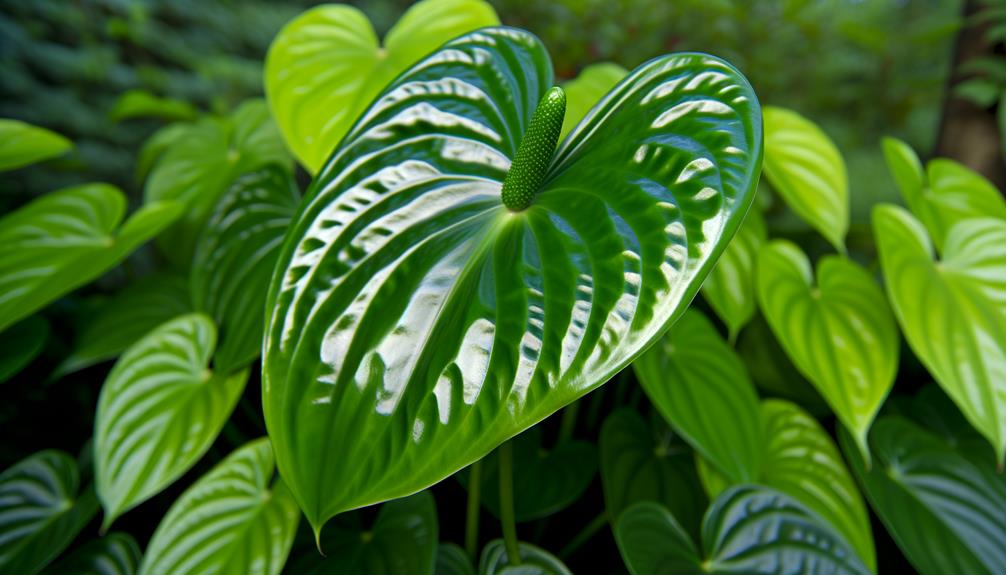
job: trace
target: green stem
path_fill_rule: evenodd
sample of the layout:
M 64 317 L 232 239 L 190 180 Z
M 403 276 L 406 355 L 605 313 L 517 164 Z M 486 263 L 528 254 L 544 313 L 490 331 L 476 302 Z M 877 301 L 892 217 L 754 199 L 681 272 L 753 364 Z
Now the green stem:
M 558 554 L 560 558 L 565 559 L 593 537 L 597 532 L 607 524 L 608 520 L 607 513 L 603 512 L 583 528 Z
M 517 566 L 521 564 L 514 511 L 513 484 L 513 463 L 512 442 L 508 440 L 498 448 L 500 486 L 500 511 L 502 527 L 509 565 Z
M 577 417 L 580 402 L 576 401 L 565 408 L 561 417 L 559 435 L 557 445 L 560 445 L 572 439 L 573 433 L 576 427 Z
M 471 464 L 469 478 L 466 522 L 465 539 L 465 549 L 470 558 L 475 561 L 478 550 L 478 537 L 480 513 L 480 504 L 482 473 L 482 464 L 481 460 Z

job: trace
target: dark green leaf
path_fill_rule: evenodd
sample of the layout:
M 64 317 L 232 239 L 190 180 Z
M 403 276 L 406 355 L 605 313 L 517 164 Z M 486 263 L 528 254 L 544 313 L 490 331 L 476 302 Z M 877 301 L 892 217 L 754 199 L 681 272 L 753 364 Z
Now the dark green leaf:
M 990 108 L 998 99 L 1002 88 L 1000 84 L 988 78 L 979 78 L 969 79 L 958 84 L 953 87 L 953 94 L 970 102 L 981 108 Z
M 568 568 L 557 558 L 546 551 L 528 543 L 518 542 L 518 548 L 521 562 L 519 566 L 510 565 L 504 541 L 499 539 L 490 542 L 483 550 L 479 567 L 479 575 L 572 575 Z
M 475 569 L 465 551 L 458 545 L 451 543 L 440 543 L 437 548 L 436 565 L 435 563 L 434 575 L 476 575 Z
M 42 317 L 35 315 L 22 320 L 0 333 L 0 384 L 15 375 L 32 362 L 43 349 L 49 334 L 49 324 Z
M 12 119 L 0 119 L 0 172 L 8 171 L 62 155 L 72 148 L 73 144 L 62 136 L 51 131 Z
M 135 575 L 141 559 L 141 549 L 130 534 L 114 532 L 91 541 L 82 546 L 46 570 L 44 575 Z

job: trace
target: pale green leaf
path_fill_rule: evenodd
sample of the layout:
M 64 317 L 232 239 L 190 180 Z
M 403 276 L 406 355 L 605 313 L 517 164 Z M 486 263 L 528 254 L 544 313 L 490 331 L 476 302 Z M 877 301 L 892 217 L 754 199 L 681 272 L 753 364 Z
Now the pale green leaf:
M 628 75 L 628 70 L 617 64 L 604 62 L 590 65 L 581 70 L 577 77 L 562 84 L 567 100 L 566 110 L 560 138 L 565 137 L 616 84 Z
M 48 322 L 36 314 L 21 321 L 0 333 L 0 383 L 11 378 L 31 363 L 43 349 L 50 332 Z
M 70 141 L 57 133 L 16 120 L 0 118 L 0 172 L 11 170 L 63 155 L 74 146 Z
M 735 341 L 740 330 L 749 322 L 756 312 L 755 266 L 758 252 L 767 239 L 767 233 L 762 215 L 756 208 L 752 208 L 747 215 L 743 224 L 726 249 L 702 287 L 702 294 L 718 316 L 729 329 L 729 341 Z

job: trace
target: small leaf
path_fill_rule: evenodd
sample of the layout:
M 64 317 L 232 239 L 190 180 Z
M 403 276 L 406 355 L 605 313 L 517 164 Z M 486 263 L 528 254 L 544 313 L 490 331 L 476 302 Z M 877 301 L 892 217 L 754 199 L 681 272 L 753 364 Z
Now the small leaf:
M 221 343 L 212 362 L 217 370 L 228 372 L 251 363 L 261 352 L 266 297 L 270 280 L 286 230 L 296 210 L 299 194 L 291 176 L 281 167 L 270 166 L 239 177 L 222 197 L 209 219 L 197 243 L 191 274 L 191 293 L 195 308 L 213 317 L 221 331 Z
M 141 549 L 130 534 L 116 532 L 88 542 L 46 570 L 44 575 L 134 575 L 137 571 L 141 558 Z
M 127 203 L 121 191 L 107 184 L 86 184 L 50 193 L 3 217 L 0 223 L 0 331 L 22 318 L 28 316 L 64 294 L 93 280 L 117 264 L 140 245 L 157 234 L 181 214 L 181 205 L 165 202 L 153 203 L 137 211 L 120 227 Z
M 109 113 L 109 119 L 114 122 L 120 122 L 124 120 L 140 118 L 155 118 L 168 121 L 191 120 L 195 119 L 199 114 L 198 110 L 186 101 L 160 97 L 145 90 L 131 90 L 122 94 L 116 101 Z
M 848 229 L 849 212 L 848 184 L 844 161 L 837 147 L 820 128 L 796 112 L 776 107 L 766 107 L 764 111 L 765 141 L 764 175 L 775 191 L 779 193 L 793 211 L 820 233 L 840 252 L 845 253 L 844 238 Z
M 154 495 L 173 482 L 194 464 L 210 446 L 227 420 L 245 385 L 247 371 L 231 375 L 214 373 L 207 369 L 216 342 L 216 330 L 211 320 L 199 313 L 181 316 L 162 325 L 130 347 L 116 363 L 101 390 L 95 424 L 94 447 L 97 492 L 105 511 L 104 528 L 108 527 L 118 516 Z
M 205 573 L 243 575 L 254 573 L 264 575 L 278 575 L 282 569 L 293 542 L 300 517 L 299 508 L 280 478 L 275 475 L 274 457 L 268 439 L 263 437 L 236 450 L 188 488 L 171 507 L 152 537 L 143 559 L 140 575 L 192 575 Z
M 37 314 L 21 321 L 0 333 L 0 383 L 8 380 L 30 364 L 43 350 L 50 331 L 48 322 Z
M 458 545 L 451 543 L 440 543 L 437 548 L 437 552 L 435 566 L 433 575 L 476 575 L 475 569 L 465 551 Z
M 560 138 L 564 138 L 619 81 L 628 75 L 629 71 L 617 64 L 605 62 L 591 65 L 584 68 L 575 79 L 565 82 L 562 86 L 566 94 L 567 102 L 565 115 Z
M 980 108 L 988 108 L 997 102 L 1001 91 L 1001 87 L 999 83 L 987 78 L 971 78 L 958 84 L 953 87 L 953 94 L 974 104 Z
M 0 118 L 0 172 L 8 171 L 60 156 L 73 148 L 73 144 L 66 138 L 54 132 L 16 120 Z
M 187 126 L 179 133 L 171 134 L 163 151 L 150 172 L 144 191 L 145 202 L 171 200 L 187 205 L 182 219 L 168 230 L 158 242 L 162 250 L 173 262 L 185 266 L 189 265 L 195 242 L 217 202 L 237 176 L 272 163 L 291 169 L 291 163 L 277 128 L 270 118 L 264 101 L 250 100 L 245 102 L 226 118 L 207 117 Z
M 75 537 L 97 512 L 98 504 L 92 488 L 79 492 L 79 475 L 76 463 L 72 457 L 60 451 L 46 450 L 32 455 L 4 471 L 0 476 L 0 572 L 21 575 L 31 575 L 38 572 L 57 556 Z
M 122 352 L 156 327 L 177 316 L 192 311 L 192 307 L 187 282 L 184 277 L 168 273 L 157 273 L 129 285 L 96 308 L 91 314 L 85 316 L 74 340 L 73 351 L 56 370 L 57 375 L 64 375 L 119 356 Z
M 727 490 L 719 496 L 707 513 L 702 532 L 703 554 L 667 510 L 651 502 L 638 503 L 626 511 L 616 526 L 616 539 L 624 560 L 633 575 L 679 574 L 742 575 L 756 574 L 775 575 L 798 573 L 828 575 L 836 573 L 864 575 L 870 573 L 841 538 L 812 512 L 790 498 L 767 487 L 742 485 Z
M 894 312 L 911 348 L 972 425 L 992 444 L 1000 464 L 1006 453 L 1006 260 L 1002 255 L 1006 239 L 1006 221 L 993 219 L 973 219 L 958 223 L 947 233 L 941 261 L 936 261 L 933 247 L 923 225 L 904 209 L 883 204 L 874 209 L 873 220 L 880 260 L 888 293 Z
M 875 510 L 900 548 L 915 568 L 924 575 L 940 575 L 950 573 L 987 574 L 999 573 L 1006 562 L 1006 548 L 1001 544 L 1006 536 L 1006 483 L 990 461 L 984 466 L 979 466 L 924 429 L 900 417 L 890 416 L 879 419 L 871 435 L 875 464 L 869 471 L 845 434 L 840 435 L 841 444 L 854 472 Z
M 601 477 L 607 513 L 612 524 L 616 523 L 624 510 L 638 501 L 654 501 L 671 510 L 690 533 L 698 534 L 702 516 L 708 503 L 705 498 L 694 467 L 692 451 L 679 440 L 675 442 L 669 429 L 658 437 L 634 410 L 623 408 L 612 413 L 604 422 L 599 439 Z
M 517 522 L 529 521 L 549 516 L 567 507 L 578 499 L 588 488 L 596 473 L 598 459 L 596 449 L 592 444 L 581 441 L 565 441 L 547 451 L 543 446 L 541 428 L 533 427 L 513 439 L 513 467 L 514 515 Z M 494 452 L 483 459 L 481 499 L 483 506 L 499 518 L 499 460 Z M 468 488 L 468 473 L 464 471 L 457 475 L 459 481 Z
M 733 482 L 748 482 L 754 480 L 759 472 L 762 439 L 762 426 L 758 411 L 758 397 L 740 359 L 719 335 L 710 321 L 698 311 L 690 310 L 674 326 L 668 334 L 632 365 L 647 395 L 666 420 L 700 453 Z
M 320 548 L 326 555 L 313 551 L 292 563 L 289 572 L 299 575 L 337 575 L 355 573 L 380 573 L 386 575 L 413 575 L 433 572 L 437 554 L 438 526 L 436 506 L 432 495 L 425 491 L 406 498 L 390 501 L 382 505 L 373 526 L 368 530 L 361 530 L 358 524 L 337 519 L 322 534 Z
M 287 144 L 304 167 L 312 174 L 317 173 L 358 118 L 389 82 L 442 44 L 467 32 L 499 23 L 493 8 L 482 0 L 424 0 L 411 6 L 386 35 L 382 46 L 365 14 L 355 7 L 338 4 L 328 4 L 312 8 L 285 25 L 270 46 L 265 65 L 265 90 L 271 111 Z
M 504 541 L 499 538 L 487 544 L 483 550 L 478 571 L 479 575 L 572 575 L 568 568 L 556 557 L 544 550 L 528 543 L 518 542 L 518 548 L 520 556 L 520 566 L 515 566 L 510 564 Z
M 882 291 L 867 271 L 844 257 L 828 256 L 819 261 L 815 287 L 810 262 L 798 246 L 786 241 L 774 241 L 762 249 L 758 261 L 758 294 L 760 306 L 770 326 L 796 367 L 813 383 L 843 424 L 850 430 L 865 453 L 868 429 L 893 384 L 897 369 L 899 342 L 897 328 Z
M 702 294 L 718 316 L 729 329 L 729 341 L 735 341 L 738 333 L 749 322 L 756 312 L 755 265 L 758 252 L 767 240 L 767 233 L 762 215 L 758 210 L 753 208 L 748 213 L 743 224 L 726 249 L 702 287 Z

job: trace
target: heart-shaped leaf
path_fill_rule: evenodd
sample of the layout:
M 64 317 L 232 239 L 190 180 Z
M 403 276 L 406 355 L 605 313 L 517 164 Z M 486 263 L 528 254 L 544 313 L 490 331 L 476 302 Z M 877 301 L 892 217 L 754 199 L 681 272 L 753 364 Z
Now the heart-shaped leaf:
M 543 448 L 541 428 L 534 427 L 513 439 L 513 470 L 514 516 L 517 522 L 529 521 L 551 515 L 567 507 L 579 498 L 589 486 L 597 470 L 597 451 L 592 444 L 580 441 L 564 441 L 550 450 Z M 482 459 L 483 465 L 481 476 L 481 502 L 490 512 L 499 518 L 499 461 L 495 452 Z M 463 471 L 456 475 L 463 485 L 468 486 L 468 473 Z
M 784 398 L 795 402 L 816 416 L 822 416 L 830 412 L 827 404 L 816 390 L 797 370 L 776 338 L 763 315 L 759 313 L 743 331 L 737 341 L 737 352 L 745 363 L 746 369 L 757 388 L 767 396 Z
M 163 324 L 130 347 L 116 363 L 102 387 L 95 421 L 94 452 L 97 493 L 105 510 L 103 526 L 107 528 L 118 516 L 157 493 L 178 478 L 196 462 L 210 446 L 226 422 L 244 387 L 248 373 L 220 374 L 207 369 L 216 341 L 216 329 L 209 317 L 199 314 L 188 314 Z
M 27 318 L 0 333 L 0 384 L 15 375 L 32 362 L 43 349 L 49 334 L 49 324 L 42 317 L 35 315 Z
M 131 284 L 101 304 L 91 314 L 85 314 L 75 338 L 73 351 L 56 370 L 57 375 L 64 375 L 116 357 L 156 327 L 177 316 L 192 311 L 192 307 L 187 280 L 177 274 L 157 273 Z
M 728 489 L 716 499 L 705 518 L 702 535 L 703 553 L 667 510 L 651 502 L 638 503 L 626 511 L 616 525 L 615 534 L 622 556 L 633 575 L 674 574 L 751 575 L 755 574 L 776 575 L 803 573 L 810 575 L 870 573 L 841 538 L 816 515 L 792 499 L 767 487 L 743 485 Z
M 187 126 L 182 132 L 172 134 L 149 174 L 144 191 L 145 202 L 171 200 L 186 204 L 185 215 L 160 238 L 159 244 L 163 251 L 173 262 L 188 267 L 196 240 L 212 210 L 233 180 L 239 175 L 273 163 L 292 169 L 291 161 L 278 130 L 270 117 L 265 102 L 260 100 L 250 100 L 243 103 L 228 118 L 207 117 Z
M 891 138 L 885 138 L 883 145 L 885 157 L 903 198 L 916 217 L 924 224 L 938 249 L 942 249 L 947 233 L 956 223 L 968 219 L 990 217 L 1006 220 L 1006 202 L 997 188 L 979 174 L 952 160 L 940 158 L 929 162 L 925 173 L 915 152 L 904 142 Z
M 897 372 L 899 344 L 897 328 L 883 293 L 870 274 L 858 265 L 843 257 L 827 256 L 818 262 L 816 286 L 809 261 L 799 247 L 787 241 L 777 240 L 763 247 L 758 259 L 758 296 L 760 306 L 773 331 L 795 365 L 814 385 L 866 453 L 866 434 L 878 410 L 889 392 Z
M 434 571 L 434 575 L 476 575 L 475 569 L 465 551 L 458 545 L 451 543 L 442 543 L 438 545 Z
M 515 28 L 484 29 L 448 43 L 393 82 L 353 128 L 311 188 L 286 239 L 270 290 L 263 370 L 264 410 L 280 469 L 315 529 L 339 512 L 415 492 L 478 460 L 499 444 L 603 383 L 626 365 L 683 312 L 751 202 L 761 156 L 758 102 L 744 78 L 721 60 L 698 54 L 665 55 L 640 67 L 605 98 L 567 138 L 546 173 L 526 165 L 517 177 L 544 177 L 539 193 L 524 189 L 530 208 L 513 213 L 500 202 L 502 183 L 534 110 L 553 80 L 548 56 L 536 38 Z M 548 157 L 526 159 L 543 170 Z M 546 120 L 555 124 L 557 107 L 550 107 Z
M 66 138 L 54 132 L 19 121 L 11 119 L 0 119 L 0 172 L 8 171 L 62 155 L 72 148 L 73 144 Z
M 137 571 L 141 558 L 141 550 L 133 537 L 125 533 L 116 532 L 88 542 L 46 570 L 44 575 L 134 575 Z
M 902 551 L 917 570 L 926 575 L 953 573 L 984 574 L 999 573 L 1006 562 L 1006 548 L 1002 544 L 1006 534 L 1006 482 L 989 461 L 985 466 L 979 466 L 924 429 L 900 417 L 890 416 L 879 419 L 870 435 L 875 463 L 869 471 L 845 434 L 840 436 L 844 452 L 873 507 Z
M 299 508 L 282 481 L 275 474 L 274 458 L 268 439 L 264 438 L 249 443 L 235 451 L 192 485 L 176 501 L 158 526 L 145 553 L 140 570 L 141 575 L 192 575 L 205 573 L 243 575 L 250 573 L 265 575 L 278 575 L 282 569 L 293 542 L 300 517 Z
M 143 243 L 157 234 L 181 214 L 181 205 L 168 202 L 157 202 L 140 209 L 121 226 L 127 202 L 121 191 L 107 184 L 86 184 L 47 194 L 0 219 L 0 330 L 29 315 L 66 293 L 93 280 L 117 264 Z
M 511 565 L 504 541 L 497 539 L 487 544 L 483 550 L 478 571 L 479 575 L 572 575 L 568 568 L 557 558 L 543 549 L 527 543 L 519 542 L 518 549 L 520 556 L 520 565 Z
M 438 527 L 436 506 L 432 495 L 425 491 L 409 497 L 387 502 L 382 506 L 372 527 L 365 530 L 356 522 L 341 517 L 334 522 L 321 540 L 320 548 L 324 551 L 325 557 L 313 550 L 291 564 L 290 572 L 299 575 L 335 575 L 353 573 L 380 573 L 388 575 L 409 575 L 433 573 L 437 553 Z
M 720 319 L 728 328 L 730 342 L 735 341 L 739 332 L 753 317 L 756 311 L 756 300 L 755 265 L 758 252 L 767 240 L 767 233 L 763 217 L 757 209 L 751 209 L 737 233 L 730 242 L 703 285 L 702 294 Z
M 794 111 L 775 107 L 765 107 L 764 112 L 765 146 L 764 175 L 773 188 L 797 215 L 819 232 L 840 252 L 845 252 L 844 239 L 849 225 L 849 202 L 847 176 L 844 161 L 837 147 L 819 127 Z
M 690 310 L 674 326 L 670 332 L 633 364 L 637 376 L 647 395 L 666 420 L 701 454 L 733 483 L 753 481 L 758 475 L 763 442 L 761 421 L 758 410 L 758 397 L 741 360 L 720 336 L 709 320 L 698 311 Z
M 321 5 L 305 12 L 284 26 L 270 47 L 265 66 L 265 89 L 271 110 L 289 147 L 309 172 L 316 174 L 361 114 L 390 81 L 445 42 L 467 32 L 499 23 L 493 8 L 481 0 L 423 0 L 413 5 L 387 34 L 382 46 L 365 14 L 355 7 L 338 4 Z
M 0 572 L 22 575 L 31 575 L 38 572 L 64 549 L 97 512 L 98 503 L 92 488 L 79 492 L 79 475 L 76 463 L 72 457 L 60 451 L 46 450 L 32 455 L 4 471 L 0 476 Z
M 607 513 L 613 525 L 623 511 L 636 502 L 653 501 L 670 510 L 690 533 L 698 534 L 702 516 L 708 503 L 705 498 L 693 463 L 694 455 L 690 448 L 678 438 L 677 442 L 668 428 L 658 436 L 634 410 L 624 408 L 611 414 L 604 422 L 599 441 L 601 476 Z
M 568 134 L 611 89 L 629 73 L 626 69 L 614 63 L 600 63 L 585 67 L 575 79 L 565 82 L 562 86 L 567 96 L 567 104 L 560 138 Z
M 957 405 L 969 422 L 990 441 L 1001 464 L 1006 452 L 1006 258 L 1002 256 L 1006 238 L 1006 221 L 991 219 L 966 220 L 951 228 L 947 234 L 940 262 L 934 261 L 935 252 L 923 226 L 905 210 L 885 204 L 874 209 L 873 220 L 879 255 L 887 289 L 896 317 L 912 349 L 940 385 Z
M 197 310 L 212 316 L 220 327 L 222 341 L 212 362 L 217 370 L 228 372 L 251 363 L 261 351 L 266 297 L 270 280 L 284 235 L 294 214 L 299 198 L 298 190 L 291 176 L 280 166 L 270 166 L 237 178 L 219 201 L 197 243 L 190 277 L 193 302 Z

